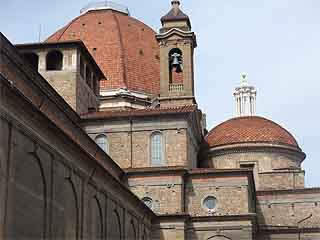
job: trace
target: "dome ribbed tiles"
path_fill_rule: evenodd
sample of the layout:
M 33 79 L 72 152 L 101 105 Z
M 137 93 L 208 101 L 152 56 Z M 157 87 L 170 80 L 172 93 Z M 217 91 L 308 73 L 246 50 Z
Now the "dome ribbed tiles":
M 143 23 L 123 13 L 109 9 L 107 10 L 91 10 L 76 18 L 67 25 L 48 38 L 46 42 L 55 42 L 73 40 L 82 40 L 107 78 L 107 80 L 101 81 L 101 90 L 125 88 L 129 90 L 151 94 L 159 94 L 160 90 L 160 75 L 159 46 L 156 40 L 154 31 L 149 27 Z
M 300 149 L 297 142 L 293 136 L 286 130 L 279 125 L 267 119 L 260 117 L 253 116 L 255 117 L 244 117 L 234 118 L 227 121 L 219 125 L 211 130 L 206 137 L 207 142 L 211 148 L 226 145 L 248 143 L 267 143 L 285 145 L 297 148 L 299 151 Z

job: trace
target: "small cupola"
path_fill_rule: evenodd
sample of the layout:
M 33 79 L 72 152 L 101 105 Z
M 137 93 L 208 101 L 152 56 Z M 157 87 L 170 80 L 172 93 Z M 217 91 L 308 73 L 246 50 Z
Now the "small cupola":
M 172 28 L 178 28 L 185 31 L 190 31 L 191 29 L 191 23 L 189 18 L 180 8 L 180 1 L 176 0 L 172 0 L 171 3 L 172 7 L 170 11 L 164 16 L 161 19 L 162 27 L 163 27 L 160 32 L 165 32 L 171 29 Z

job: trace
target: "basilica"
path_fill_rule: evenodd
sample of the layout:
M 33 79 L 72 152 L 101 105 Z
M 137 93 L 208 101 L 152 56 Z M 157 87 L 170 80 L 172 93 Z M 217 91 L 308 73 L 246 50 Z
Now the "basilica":
M 291 133 L 273 121 L 256 115 L 257 90 L 250 83 L 246 74 L 242 74 L 233 94 L 236 115 L 211 129 L 207 129 L 205 109 L 199 109 L 195 95 L 196 77 L 194 73 L 194 53 L 197 47 L 196 33 L 192 31 L 191 17 L 185 13 L 179 0 L 172 0 L 168 13 L 159 18 L 163 26 L 156 31 L 144 23 L 132 17 L 127 7 L 108 1 L 90 4 L 80 11 L 80 15 L 40 43 L 26 43 L 14 45 L 0 32 L 0 239 L 17 240 L 57 239 L 155 240 L 320 240 L 320 188 L 306 188 L 304 183 L 305 171 L 300 167 L 307 157 Z

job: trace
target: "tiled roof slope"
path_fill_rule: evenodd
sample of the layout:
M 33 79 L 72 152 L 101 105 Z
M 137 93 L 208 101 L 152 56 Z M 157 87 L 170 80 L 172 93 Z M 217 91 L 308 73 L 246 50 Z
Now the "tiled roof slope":
M 143 23 L 125 14 L 109 9 L 107 10 L 92 10 L 76 18 L 67 25 L 55 33 L 45 41 L 52 42 L 72 40 L 82 40 L 107 78 L 107 80 L 101 81 L 101 90 L 111 89 L 126 88 L 130 90 L 152 94 L 159 94 L 160 88 L 160 75 L 159 46 L 156 40 L 154 31 L 149 27 Z
M 161 18 L 161 22 L 170 21 L 176 21 L 185 20 L 189 22 L 190 22 L 190 20 L 188 16 L 184 13 L 183 13 L 181 9 L 179 9 L 176 11 L 173 7 L 166 15 Z
M 88 113 L 81 116 L 82 119 L 88 119 L 86 120 L 95 119 L 107 119 L 125 117 L 135 117 L 156 116 L 163 115 L 176 114 L 191 113 L 197 111 L 197 106 L 195 105 L 189 105 L 187 106 L 178 107 L 162 108 L 153 108 L 141 109 L 123 110 L 105 111 Z
M 254 117 L 244 117 L 234 118 L 224 122 L 211 130 L 206 136 L 206 140 L 210 148 L 225 145 L 247 143 L 267 143 L 284 145 L 288 145 L 297 148 L 299 151 L 300 149 L 297 142 L 293 136 L 289 132 L 279 125 L 272 121 L 262 117 L 252 116 Z

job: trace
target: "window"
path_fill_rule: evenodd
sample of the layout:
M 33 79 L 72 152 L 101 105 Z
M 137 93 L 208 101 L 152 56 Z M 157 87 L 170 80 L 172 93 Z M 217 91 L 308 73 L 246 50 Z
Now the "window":
M 217 200 L 216 198 L 212 196 L 210 196 L 206 197 L 203 201 L 203 207 L 208 210 L 214 210 L 216 208 L 217 204 Z
M 163 139 L 163 135 L 159 132 L 152 134 L 151 139 L 151 165 L 154 166 L 160 166 L 164 165 L 164 154 Z
M 100 135 L 96 137 L 95 140 L 95 141 L 100 148 L 108 154 L 109 154 L 109 146 L 107 137 L 104 135 Z
M 63 64 L 63 54 L 59 51 L 54 50 L 54 51 L 49 52 L 46 57 L 46 67 L 47 71 L 58 71 L 62 70 Z

